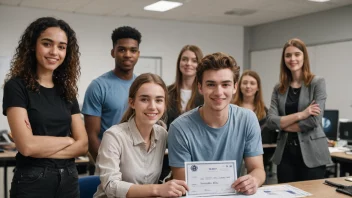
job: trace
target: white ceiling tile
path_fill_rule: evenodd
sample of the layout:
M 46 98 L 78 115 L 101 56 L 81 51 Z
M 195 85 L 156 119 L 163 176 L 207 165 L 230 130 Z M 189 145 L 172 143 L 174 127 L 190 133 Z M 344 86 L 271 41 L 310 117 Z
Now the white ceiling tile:
M 68 2 L 64 4 L 58 5 L 56 9 L 59 10 L 64 11 L 68 11 L 73 12 L 82 7 L 83 7 L 88 4 L 91 0 L 72 0 L 68 1 Z
M 80 13 L 90 14 L 101 15 L 107 15 L 107 14 L 112 12 L 115 10 L 119 9 L 119 2 L 122 0 L 91 0 L 91 1 L 82 7 L 79 8 L 75 10 L 75 12 Z
M 116 16 L 140 18 L 145 18 L 163 20 L 170 20 L 213 23 L 235 25 L 251 26 L 289 18 L 348 5 L 352 5 L 352 0 L 333 0 L 327 3 L 316 3 L 305 0 L 215 0 L 177 0 L 184 3 L 184 5 L 166 12 L 153 12 L 142 10 L 146 6 L 158 0 L 0 0 L 0 4 L 3 4 L 12 6 L 33 7 L 45 9 L 50 9 L 95 15 Z M 244 9 L 257 10 L 253 14 L 242 16 L 226 15 L 223 13 L 235 9 Z
M 23 0 L 20 4 L 20 6 L 27 7 L 41 8 L 46 9 L 50 9 L 54 10 L 58 8 L 56 7 L 63 6 L 61 5 L 65 4 L 71 0 L 59 0 L 61 1 L 55 0 Z
M 22 0 L 0 0 L 0 4 L 7 5 L 15 6 L 19 5 Z

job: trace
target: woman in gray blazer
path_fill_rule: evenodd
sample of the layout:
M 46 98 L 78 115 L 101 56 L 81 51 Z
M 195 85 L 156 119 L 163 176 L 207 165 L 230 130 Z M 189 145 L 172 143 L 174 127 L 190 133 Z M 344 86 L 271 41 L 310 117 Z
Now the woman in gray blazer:
M 332 163 L 328 148 L 327 140 L 322 128 L 322 116 L 326 99 L 325 80 L 321 77 L 316 76 L 311 73 L 310 69 L 308 53 L 305 44 L 300 40 L 295 38 L 288 41 L 284 46 L 281 59 L 280 74 L 280 81 L 274 88 L 272 95 L 270 108 L 268 114 L 267 126 L 271 129 L 275 129 L 279 132 L 277 140 L 277 146 L 273 158 L 273 162 L 278 165 L 277 170 L 278 182 L 280 183 L 324 178 L 326 164 Z

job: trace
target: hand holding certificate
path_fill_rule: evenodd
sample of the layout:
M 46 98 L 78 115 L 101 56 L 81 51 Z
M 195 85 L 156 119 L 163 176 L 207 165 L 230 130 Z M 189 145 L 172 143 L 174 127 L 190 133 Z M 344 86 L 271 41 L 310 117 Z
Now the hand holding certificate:
M 258 188 L 258 182 L 256 178 L 251 175 L 247 174 L 249 175 L 245 175 L 237 179 L 233 185 L 231 186 L 238 192 L 240 192 L 244 194 L 249 195 L 256 193 L 256 192 Z
M 208 196 L 215 195 L 227 195 L 236 193 L 235 189 L 231 187 L 237 179 L 237 174 L 236 161 L 234 160 L 232 161 L 205 161 L 189 162 L 185 162 L 186 182 L 189 187 L 188 195 L 204 195 Z

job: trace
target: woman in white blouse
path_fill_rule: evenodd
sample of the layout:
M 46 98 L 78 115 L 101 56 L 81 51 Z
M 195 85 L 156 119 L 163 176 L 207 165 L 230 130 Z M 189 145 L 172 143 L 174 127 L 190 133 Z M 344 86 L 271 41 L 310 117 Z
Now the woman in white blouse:
M 103 138 L 98 153 L 96 165 L 97 171 L 100 176 L 101 183 L 94 197 L 146 197 L 150 196 L 173 197 L 180 196 L 185 193 L 188 188 L 184 181 L 176 180 L 172 180 L 164 184 L 157 184 L 162 168 L 163 161 L 167 138 L 167 131 L 162 127 L 155 123 L 163 117 L 166 111 L 166 105 L 168 101 L 167 90 L 164 82 L 158 75 L 147 73 L 137 77 L 130 87 L 129 96 L 129 107 L 122 118 L 121 123 L 113 126 L 104 133 Z

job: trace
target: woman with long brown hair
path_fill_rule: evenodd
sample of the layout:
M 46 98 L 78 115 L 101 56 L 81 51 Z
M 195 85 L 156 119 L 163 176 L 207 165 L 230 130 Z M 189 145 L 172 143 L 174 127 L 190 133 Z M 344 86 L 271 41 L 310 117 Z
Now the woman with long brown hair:
M 174 83 L 168 86 L 168 90 L 169 100 L 167 114 L 167 120 L 166 124 L 168 129 L 170 125 L 177 117 L 186 112 L 198 106 L 203 104 L 203 96 L 199 94 L 198 89 L 196 77 L 196 69 L 199 63 L 203 57 L 203 53 L 199 47 L 194 45 L 185 45 L 181 50 L 179 54 L 177 59 L 176 70 L 176 79 Z M 169 164 L 167 155 L 164 159 L 164 163 L 162 173 L 160 179 L 161 181 L 169 174 L 171 170 L 168 164 Z
M 329 153 L 327 140 L 322 127 L 322 117 L 325 106 L 325 102 L 327 97 L 324 78 L 316 76 L 310 71 L 309 59 L 307 49 L 303 41 L 299 39 L 295 38 L 286 42 L 283 48 L 281 59 L 280 74 L 280 81 L 274 88 L 272 95 L 270 108 L 268 114 L 267 124 L 269 128 L 279 131 L 277 145 L 273 158 L 273 162 L 278 165 L 277 170 L 278 182 L 281 183 L 324 178 L 326 164 L 331 163 L 331 158 Z
M 242 74 L 240 78 L 238 86 L 238 90 L 235 95 L 233 103 L 241 107 L 243 107 L 252 110 L 256 115 L 259 121 L 263 120 L 266 116 L 267 112 L 267 110 L 264 103 L 262 91 L 261 82 L 259 75 L 254 71 L 249 70 L 245 70 Z M 264 122 L 260 125 L 263 126 Z
M 149 73 L 145 73 L 137 77 L 130 87 L 129 96 L 129 106 L 124 115 L 120 124 L 114 125 L 105 132 L 99 149 L 96 164 L 97 172 L 100 176 L 101 183 L 94 197 L 176 197 L 184 195 L 188 187 L 184 181 L 177 180 L 173 180 L 163 184 L 157 184 L 160 174 L 166 146 L 167 136 L 167 132 L 165 128 L 155 123 L 164 117 L 168 100 L 167 89 L 162 79 L 157 75 Z
M 255 71 L 249 70 L 245 70 L 242 74 L 240 78 L 238 86 L 238 90 L 235 95 L 233 103 L 239 106 L 252 110 L 256 115 L 258 119 L 261 128 L 262 144 L 274 143 L 276 140 L 276 132 L 272 130 L 268 130 L 266 126 L 267 114 L 268 109 L 266 108 L 264 103 L 262 89 L 262 85 L 260 77 Z M 274 150 L 270 148 L 266 148 L 266 149 L 263 155 L 263 160 L 266 171 L 268 176 L 272 176 L 272 165 L 271 158 L 273 154 Z
M 176 73 L 176 81 L 172 85 L 168 86 L 168 92 L 170 100 L 169 103 L 169 107 L 167 113 L 167 129 L 172 121 L 176 119 L 179 115 L 196 107 L 203 104 L 203 98 L 198 92 L 197 84 L 196 80 L 196 69 L 200 61 L 203 57 L 203 54 L 199 47 L 192 45 L 185 45 L 181 50 L 178 56 L 177 62 Z
M 12 61 L 10 70 L 5 81 L 3 104 L 3 114 L 7 116 L 12 135 L 18 151 L 16 158 L 16 166 L 10 192 L 10 197 L 79 197 L 78 174 L 73 158 L 86 154 L 88 147 L 88 140 L 76 98 L 78 89 L 77 82 L 80 74 L 79 55 L 79 50 L 75 33 L 65 21 L 49 17 L 44 17 L 36 20 L 28 26 L 21 38 Z

